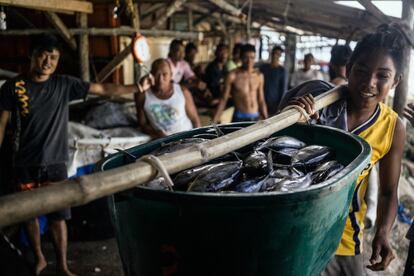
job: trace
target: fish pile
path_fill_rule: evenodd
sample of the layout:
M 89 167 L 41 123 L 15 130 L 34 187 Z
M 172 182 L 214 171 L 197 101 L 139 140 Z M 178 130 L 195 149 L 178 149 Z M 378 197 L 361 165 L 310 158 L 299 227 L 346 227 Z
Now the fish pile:
M 182 171 L 172 176 L 173 184 L 173 190 L 194 192 L 227 193 L 236 193 L 281 192 L 291 192 L 300 189 L 304 189 L 327 180 L 342 170 L 344 166 L 334 159 L 335 155 L 331 148 L 319 145 L 307 145 L 303 142 L 295 138 L 287 136 L 279 136 L 260 141 L 242 149 L 213 160 L 206 164 Z M 158 156 L 167 153 L 186 148 L 218 137 L 220 133 L 214 134 L 208 133 L 194 136 L 193 138 L 187 138 L 165 144 L 151 154 Z M 163 177 L 158 177 L 142 186 L 154 189 L 169 189 Z

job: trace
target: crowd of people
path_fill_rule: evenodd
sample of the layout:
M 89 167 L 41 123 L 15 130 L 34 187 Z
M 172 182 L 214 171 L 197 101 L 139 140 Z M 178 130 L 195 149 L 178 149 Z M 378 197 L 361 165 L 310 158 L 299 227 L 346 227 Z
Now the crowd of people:
M 271 51 L 269 63 L 257 63 L 255 45 L 236 43 L 231 52 L 227 45 L 221 43 L 216 46 L 214 54 L 214 59 L 205 66 L 201 66 L 195 63 L 198 47 L 190 41 L 185 45 L 183 41 L 175 39 L 171 42 L 167 59 L 168 67 L 155 65 L 160 63 L 159 59 L 153 62 L 151 74 L 141 79 L 141 83 L 147 83 L 149 79 L 153 80 L 155 75 L 160 75 L 160 70 L 165 68 L 164 74 L 170 74 L 169 80 L 173 83 L 169 89 L 168 96 L 153 93 L 158 80 L 152 81 L 150 93 L 136 97 L 139 124 L 143 131 L 155 138 L 175 132 L 188 130 L 189 126 L 194 127 L 200 126 L 197 112 L 191 112 L 199 107 L 208 107 L 214 110 L 211 120 L 215 123 L 220 122 L 224 109 L 234 106 L 233 122 L 246 121 L 253 121 L 264 119 L 277 113 L 281 101 L 289 87 L 293 87 L 310 80 L 322 80 L 323 76 L 320 70 L 312 69 L 315 60 L 312 54 L 306 54 L 304 58 L 303 67 L 293 72 L 290 78 L 288 71 L 280 61 L 285 49 L 276 44 Z M 335 46 L 332 56 L 332 83 L 339 85 L 346 82 L 346 78 L 338 62 L 342 64 L 349 56 L 349 52 L 341 50 L 350 49 L 349 46 Z M 176 94 L 182 94 L 184 90 L 185 104 L 180 107 L 174 106 L 169 98 Z M 178 114 L 182 114 L 191 124 L 183 124 Z

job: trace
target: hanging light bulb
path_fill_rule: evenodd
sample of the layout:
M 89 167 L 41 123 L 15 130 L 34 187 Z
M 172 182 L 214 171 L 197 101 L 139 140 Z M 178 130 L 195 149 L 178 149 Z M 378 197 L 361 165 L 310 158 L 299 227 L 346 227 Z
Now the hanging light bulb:
M 3 31 L 7 29 L 6 15 L 5 10 L 3 6 L 0 6 L 0 30 Z

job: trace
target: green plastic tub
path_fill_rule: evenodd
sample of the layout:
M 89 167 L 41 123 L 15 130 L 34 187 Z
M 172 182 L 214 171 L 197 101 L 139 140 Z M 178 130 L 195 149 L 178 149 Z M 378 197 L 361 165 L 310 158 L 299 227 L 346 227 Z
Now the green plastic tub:
M 309 144 L 319 144 L 334 148 L 337 160 L 347 167 L 331 179 L 305 190 L 292 193 L 218 194 L 160 191 L 136 188 L 116 194 L 110 198 L 109 202 L 111 215 L 115 230 L 125 275 L 162 276 L 172 275 L 207 276 L 224 275 L 228 276 L 259 275 L 295 275 L 299 276 L 319 275 L 335 252 L 342 234 L 357 177 L 369 162 L 371 151 L 370 145 L 362 139 L 346 132 L 326 127 L 302 125 L 294 125 L 274 135 L 289 135 L 300 139 Z M 176 140 L 206 132 L 206 127 L 171 136 L 129 149 L 128 152 L 137 157 L 146 154 L 159 147 L 160 143 Z M 124 154 L 115 154 L 98 163 L 98 170 L 108 170 L 130 162 Z M 226 126 L 248 126 L 248 123 L 239 123 Z

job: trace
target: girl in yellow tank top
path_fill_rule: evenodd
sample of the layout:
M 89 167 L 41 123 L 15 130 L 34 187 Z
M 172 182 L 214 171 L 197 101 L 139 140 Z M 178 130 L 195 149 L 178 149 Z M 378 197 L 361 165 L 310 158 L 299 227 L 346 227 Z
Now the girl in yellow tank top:
M 343 235 L 335 256 L 321 275 L 340 275 L 353 276 L 364 275 L 365 266 L 374 271 L 384 270 L 394 258 L 394 254 L 389 242 L 390 231 L 395 219 L 397 211 L 397 194 L 405 134 L 405 129 L 403 124 L 396 113 L 382 103 L 387 96 L 390 90 L 397 86 L 401 78 L 403 56 L 404 38 L 399 30 L 391 26 L 385 25 L 379 27 L 376 33 L 366 35 L 357 45 L 347 65 L 348 84 L 346 88 L 346 95 L 344 117 L 346 128 L 350 131 L 366 139 L 372 148 L 372 155 L 370 167 L 361 174 L 357 182 Z M 380 169 L 380 179 L 376 231 L 372 246 L 372 255 L 370 259 L 370 264 L 364 264 L 361 254 L 363 238 L 364 220 L 366 211 L 365 194 L 367 187 L 370 168 L 378 162 Z M 306 109 L 316 120 L 320 116 L 313 108 L 314 101 L 311 94 L 294 100 L 289 104 L 296 104 Z

